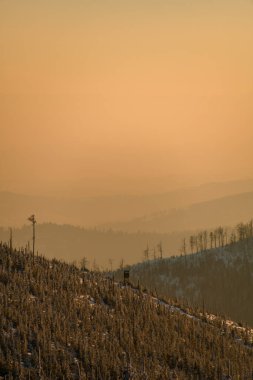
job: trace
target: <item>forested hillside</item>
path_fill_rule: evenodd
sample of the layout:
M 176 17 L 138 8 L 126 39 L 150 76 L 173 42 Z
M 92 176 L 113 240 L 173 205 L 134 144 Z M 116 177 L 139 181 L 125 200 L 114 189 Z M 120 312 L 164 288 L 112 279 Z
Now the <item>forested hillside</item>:
M 211 321 L 196 311 L 191 310 L 184 311 L 170 299 L 167 304 L 139 290 L 114 282 L 98 273 L 77 270 L 75 266 L 54 260 L 50 261 L 42 257 L 37 257 L 23 251 L 11 251 L 7 246 L 0 244 L 0 376 L 4 379 L 111 379 L 223 379 L 230 374 L 233 378 L 252 379 L 253 371 L 253 352 L 248 330 L 238 328 L 234 329 L 219 318 Z
M 209 233 L 206 231 L 190 236 L 189 241 L 183 240 L 181 251 L 181 256 L 152 260 L 150 260 L 146 250 L 146 260 L 130 268 L 131 280 L 134 284 L 141 283 L 149 289 L 157 291 L 160 296 L 172 296 L 186 300 L 189 304 L 204 307 L 209 311 L 227 315 L 236 320 L 245 322 L 253 326 L 253 225 L 252 221 L 245 224 L 241 223 L 228 235 L 226 230 L 220 227 Z

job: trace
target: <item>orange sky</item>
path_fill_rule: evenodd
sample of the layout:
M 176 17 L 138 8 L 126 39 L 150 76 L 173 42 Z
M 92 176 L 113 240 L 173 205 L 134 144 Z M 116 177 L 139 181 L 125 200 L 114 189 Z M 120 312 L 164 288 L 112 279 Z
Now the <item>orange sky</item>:
M 129 191 L 126 184 L 142 178 L 149 181 L 159 178 L 166 179 L 168 188 L 188 184 L 253 177 L 253 48 L 253 3 L 249 0 L 214 0 L 210 1 L 158 0 L 95 1 L 87 0 L 46 0 L 42 2 L 27 0 L 0 0 L 0 113 L 1 133 L 0 188 L 26 192 L 46 191 L 51 185 L 59 186 L 63 183 L 75 183 L 88 181 L 95 184 L 88 186 L 87 194 L 92 190 L 98 194 Z M 160 192 L 159 179 L 150 191 Z M 136 191 L 145 191 L 140 186 Z

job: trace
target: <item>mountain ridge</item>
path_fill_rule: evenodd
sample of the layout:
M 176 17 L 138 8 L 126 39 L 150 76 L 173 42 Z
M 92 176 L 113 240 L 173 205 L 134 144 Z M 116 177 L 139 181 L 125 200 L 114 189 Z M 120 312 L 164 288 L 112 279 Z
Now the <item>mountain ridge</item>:
M 239 220 L 244 221 L 250 219 L 253 214 L 253 192 L 247 192 L 215 199 L 190 205 L 184 208 L 175 208 L 170 210 L 157 213 L 134 219 L 132 221 L 112 224 L 107 224 L 107 227 L 116 230 L 131 232 L 141 231 L 150 232 L 158 232 L 165 233 L 170 231 L 177 232 L 175 231 L 190 230 L 208 228 L 212 228 L 216 225 L 220 224 L 230 226 L 234 224 Z
M 7 226 L 22 226 L 27 216 L 32 213 L 37 214 L 41 222 L 67 223 L 68 224 L 79 225 L 87 228 L 110 223 L 125 221 L 130 221 L 134 218 L 175 208 L 180 208 L 185 207 L 197 202 L 202 202 L 213 199 L 253 190 L 253 180 L 243 181 L 236 181 L 221 183 L 214 183 L 180 189 L 156 194 L 135 195 L 125 195 L 97 197 L 68 196 L 50 196 L 18 194 L 5 191 L 0 193 L 0 225 Z

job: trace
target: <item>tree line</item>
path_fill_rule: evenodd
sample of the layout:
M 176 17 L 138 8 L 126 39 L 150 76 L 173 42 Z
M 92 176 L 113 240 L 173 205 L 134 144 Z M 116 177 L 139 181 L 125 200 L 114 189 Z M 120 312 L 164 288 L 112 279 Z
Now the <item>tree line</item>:
M 190 254 L 206 251 L 209 249 L 218 248 L 222 248 L 227 245 L 234 244 L 239 241 L 244 241 L 253 237 L 253 218 L 249 222 L 245 223 L 240 223 L 236 225 L 233 229 L 229 231 L 229 229 L 225 227 L 220 226 L 212 230 L 204 230 L 199 232 L 195 234 L 190 235 L 188 239 L 183 239 L 181 248 L 179 252 L 183 254 L 192 253 Z

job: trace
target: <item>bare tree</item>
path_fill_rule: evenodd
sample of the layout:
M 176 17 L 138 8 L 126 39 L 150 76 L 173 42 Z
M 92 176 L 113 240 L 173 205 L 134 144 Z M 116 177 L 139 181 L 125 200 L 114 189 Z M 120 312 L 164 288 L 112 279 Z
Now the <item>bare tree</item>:
M 181 253 L 184 255 L 186 255 L 186 239 L 184 238 L 182 242 Z
M 193 254 L 195 243 L 195 238 L 192 234 L 189 239 L 189 243 L 191 252 Z
M 208 234 L 206 230 L 203 232 L 203 249 L 206 250 L 207 250 L 208 236 Z
M 144 251 L 144 260 L 149 260 L 149 256 L 150 252 L 148 243 L 147 242 L 147 246 L 145 250 Z
M 160 257 L 161 260 L 163 257 L 163 251 L 162 242 L 161 242 L 157 245 L 158 248 L 158 250 Z
M 210 239 L 210 247 L 212 250 L 213 246 L 214 238 L 214 233 L 211 231 L 209 235 Z

